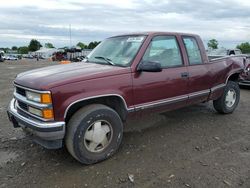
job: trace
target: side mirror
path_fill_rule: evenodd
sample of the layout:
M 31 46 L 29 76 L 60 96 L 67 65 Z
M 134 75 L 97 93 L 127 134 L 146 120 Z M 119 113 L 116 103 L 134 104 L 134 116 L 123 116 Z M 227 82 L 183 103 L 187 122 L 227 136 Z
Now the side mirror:
M 148 61 L 144 61 L 140 63 L 137 70 L 139 71 L 150 72 L 161 72 L 162 70 L 161 64 L 156 62 Z

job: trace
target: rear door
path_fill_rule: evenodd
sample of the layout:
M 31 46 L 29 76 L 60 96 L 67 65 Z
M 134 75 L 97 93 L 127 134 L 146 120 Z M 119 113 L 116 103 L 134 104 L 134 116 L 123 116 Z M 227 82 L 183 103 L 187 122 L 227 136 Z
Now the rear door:
M 208 97 L 210 92 L 211 80 L 210 66 L 209 63 L 204 63 L 202 57 L 200 49 L 201 49 L 196 38 L 192 36 L 184 36 L 182 37 L 188 58 L 188 61 L 189 65 L 187 68 L 189 75 L 188 90 L 189 96 L 189 100 L 188 102 L 189 104 L 206 101 Z
M 187 74 L 187 69 L 183 62 L 183 60 L 177 40 L 175 36 L 162 35 L 153 37 L 140 63 L 146 63 L 155 62 L 160 63 L 163 68 L 161 72 L 136 72 L 133 76 L 134 98 L 135 109 L 138 110 L 146 108 L 156 107 L 160 106 L 173 105 L 177 108 L 177 102 L 180 106 L 182 105 L 186 105 L 188 97 L 187 92 L 188 81 Z

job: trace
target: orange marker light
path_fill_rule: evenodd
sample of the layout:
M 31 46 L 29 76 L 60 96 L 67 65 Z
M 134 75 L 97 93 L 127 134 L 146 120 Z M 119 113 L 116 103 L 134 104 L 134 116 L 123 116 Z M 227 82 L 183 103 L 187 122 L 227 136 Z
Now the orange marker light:
M 54 118 L 53 109 L 44 109 L 43 112 L 43 118 L 48 119 L 53 119 Z
M 46 94 L 41 94 L 41 103 L 49 104 L 52 103 L 51 95 L 48 93 L 44 93 Z

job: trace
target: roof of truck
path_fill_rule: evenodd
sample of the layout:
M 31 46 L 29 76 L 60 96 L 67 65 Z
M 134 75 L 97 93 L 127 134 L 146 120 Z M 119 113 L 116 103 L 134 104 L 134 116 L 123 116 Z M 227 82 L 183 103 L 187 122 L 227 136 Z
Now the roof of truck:
M 191 36 L 189 35 L 195 36 L 199 36 L 196 34 L 187 33 L 177 32 L 170 32 L 154 31 L 147 31 L 143 32 L 139 32 L 127 33 L 119 35 L 113 36 L 114 37 L 121 36 L 136 35 L 186 35 Z

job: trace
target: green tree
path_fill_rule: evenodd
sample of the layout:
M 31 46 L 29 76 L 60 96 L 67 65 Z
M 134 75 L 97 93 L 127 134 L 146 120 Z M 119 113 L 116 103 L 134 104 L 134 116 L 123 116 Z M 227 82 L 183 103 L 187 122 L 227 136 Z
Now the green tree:
M 96 41 L 92 42 L 90 42 L 88 46 L 88 49 L 94 49 L 101 41 L 98 42 Z
M 28 54 L 29 50 L 30 49 L 26 46 L 23 46 L 18 48 L 18 53 L 21 54 Z
M 16 51 L 14 50 L 18 50 L 18 47 L 17 46 L 13 46 L 12 49 L 12 50 Z
M 28 48 L 30 49 L 28 50 L 33 52 L 38 50 L 42 47 L 41 43 L 37 40 L 36 39 L 32 39 L 29 44 Z
M 207 46 L 212 49 L 218 49 L 218 41 L 216 39 L 212 39 L 208 41 Z
M 1 50 L 2 50 L 6 53 L 11 49 L 7 48 L 1 48 Z
M 250 43 L 248 42 L 244 42 L 246 43 L 242 43 L 236 46 L 236 48 L 240 49 L 242 52 L 243 53 L 247 53 L 245 54 L 250 53 Z
M 78 42 L 76 46 L 81 47 L 79 48 L 84 49 L 88 47 L 88 46 L 81 42 Z
M 50 42 L 46 43 L 45 42 L 45 47 L 48 48 L 55 48 L 52 43 L 48 43 Z

